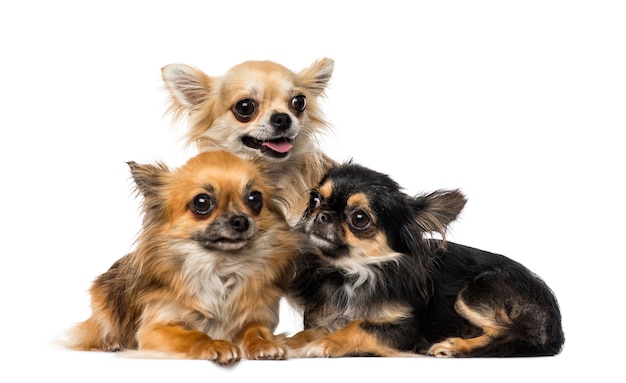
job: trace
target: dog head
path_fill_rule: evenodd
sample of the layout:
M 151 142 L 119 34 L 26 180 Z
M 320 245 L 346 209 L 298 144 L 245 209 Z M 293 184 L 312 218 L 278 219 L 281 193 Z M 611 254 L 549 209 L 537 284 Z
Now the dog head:
M 429 243 L 425 236 L 434 232 L 439 233 L 445 238 L 446 226 L 458 217 L 467 200 L 459 190 L 439 191 L 413 197 L 402 192 L 398 184 L 386 175 L 356 164 L 342 164 L 328 171 L 315 189 L 311 191 L 309 205 L 296 228 L 307 234 L 315 245 L 331 263 L 337 266 L 354 270 L 372 263 L 378 263 L 393 259 L 402 253 L 421 257 Z
M 229 151 L 245 157 L 263 156 L 274 161 L 281 161 L 305 152 L 311 147 L 312 135 L 327 126 L 317 100 L 322 96 L 333 72 L 334 64 L 333 60 L 325 58 L 315 62 L 309 67 L 296 74 L 282 65 L 269 61 L 246 61 L 232 68 L 222 76 L 210 77 L 198 69 L 191 66 L 180 64 L 171 64 L 162 68 L 162 77 L 171 96 L 170 111 L 176 120 L 188 115 L 190 127 L 186 135 L 187 145 L 196 145 L 200 151 L 220 149 Z
M 267 232 L 275 225 L 284 225 L 284 218 L 279 207 L 280 195 L 268 182 L 257 164 L 224 151 L 211 151 L 201 153 L 176 170 L 171 170 L 162 163 L 146 165 L 129 162 L 137 192 L 143 196 L 144 234 L 147 237 L 161 238 L 169 243 L 192 244 L 205 250 L 234 251 L 244 248 L 261 232 Z

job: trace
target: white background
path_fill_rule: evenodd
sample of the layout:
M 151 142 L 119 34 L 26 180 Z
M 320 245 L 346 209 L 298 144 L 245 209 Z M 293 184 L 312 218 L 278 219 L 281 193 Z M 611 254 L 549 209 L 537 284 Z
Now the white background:
M 2 382 L 47 378 L 68 381 L 208 381 L 214 379 L 274 381 L 329 380 L 379 381 L 385 379 L 491 381 L 501 382 L 574 378 L 616 381 L 624 378 L 620 369 L 623 335 L 624 182 L 626 109 L 626 14 L 622 1 L 357 1 L 347 4 L 337 1 L 177 1 L 13 1 L 0 4 L 0 156 L 2 169 L 0 195 L 2 275 L 0 279 L 2 340 Z M 150 162 L 160 158 L 175 167 L 191 155 L 177 142 L 181 132 L 171 128 L 169 117 L 164 118 L 166 94 L 162 89 L 160 67 L 175 62 L 194 64 L 210 75 L 221 75 L 231 66 L 248 59 L 271 59 L 297 71 L 321 57 L 332 57 L 337 65 L 323 106 L 335 130 L 321 144 L 337 160 L 351 159 L 391 175 L 411 194 L 442 188 L 461 188 L 470 199 L 460 220 L 453 225 L 452 240 L 511 256 L 547 280 L 560 301 L 567 340 L 562 354 L 554 358 L 469 360 L 347 358 L 333 360 L 243 361 L 228 370 L 204 361 L 127 360 L 112 354 L 66 351 L 52 342 L 67 328 L 90 315 L 87 291 L 92 280 L 131 248 L 140 223 L 126 161 Z M 299 325 L 293 313 L 285 310 L 279 330 L 295 331 Z

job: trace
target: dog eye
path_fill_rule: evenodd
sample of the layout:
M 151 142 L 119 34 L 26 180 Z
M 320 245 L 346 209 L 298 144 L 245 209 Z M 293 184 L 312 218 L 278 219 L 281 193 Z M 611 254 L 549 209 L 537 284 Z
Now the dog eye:
M 306 108 L 306 97 L 303 95 L 300 95 L 293 97 L 291 101 L 291 106 L 295 111 L 299 113 L 303 112 Z
M 216 204 L 214 198 L 208 194 L 204 193 L 196 196 L 192 200 L 189 205 L 190 210 L 196 215 L 200 217 L 204 217 L 208 215 L 214 208 Z
M 263 206 L 263 201 L 261 192 L 256 191 L 252 191 L 248 196 L 246 200 L 246 203 L 253 212 L 258 213 L 260 212 Z
M 239 101 L 232 107 L 232 111 L 236 118 L 241 122 L 247 122 L 251 120 L 255 115 L 257 110 L 255 101 L 251 99 L 244 99 Z
M 310 197 L 309 205 L 309 209 L 312 210 L 319 208 L 321 205 L 321 197 L 319 193 L 315 192 L 311 192 Z
M 366 213 L 362 210 L 358 210 L 352 214 L 349 221 L 350 225 L 354 228 L 359 230 L 363 230 L 368 228 L 371 224 L 371 220 L 368 214 Z

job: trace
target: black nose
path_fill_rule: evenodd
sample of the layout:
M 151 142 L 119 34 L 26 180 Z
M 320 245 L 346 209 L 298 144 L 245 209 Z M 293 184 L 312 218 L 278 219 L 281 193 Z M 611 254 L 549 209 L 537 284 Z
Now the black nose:
M 316 233 L 323 236 L 327 236 L 331 230 L 333 219 L 331 214 L 326 212 L 320 212 L 315 219 L 315 224 L 313 230 Z
M 291 119 L 289 115 L 285 113 L 276 113 L 271 116 L 270 120 L 273 127 L 281 131 L 285 131 L 291 127 Z
M 326 212 L 320 212 L 316 217 L 316 222 L 319 224 L 323 224 L 332 223 L 332 215 Z
M 239 215 L 237 216 L 233 216 L 230 221 L 230 224 L 233 229 L 239 232 L 244 232 L 248 230 L 249 226 L 249 222 L 247 217 L 245 216 Z

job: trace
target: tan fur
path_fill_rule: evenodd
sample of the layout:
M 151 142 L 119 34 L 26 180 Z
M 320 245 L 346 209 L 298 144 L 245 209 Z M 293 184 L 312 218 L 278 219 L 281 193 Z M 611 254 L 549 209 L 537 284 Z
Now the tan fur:
M 468 306 L 459 294 L 454 307 L 458 314 L 466 319 L 475 326 L 481 329 L 483 333 L 481 335 L 471 338 L 451 337 L 432 345 L 427 352 L 430 355 L 441 357 L 448 357 L 468 355 L 475 350 L 490 344 L 493 340 L 505 337 L 508 331 L 508 327 L 512 325 L 512 321 L 504 309 L 482 308 L 486 311 L 479 311 Z
M 187 117 L 188 127 L 184 136 L 187 145 L 202 151 L 219 149 L 229 151 L 245 158 L 263 156 L 269 160 L 273 181 L 285 191 L 288 205 L 286 212 L 289 222 L 294 225 L 304 210 L 308 201 L 307 191 L 315 185 L 327 169 L 336 163 L 320 151 L 317 141 L 317 135 L 326 132 L 329 126 L 324 117 L 318 101 L 323 95 L 334 68 L 333 60 L 325 58 L 315 62 L 309 67 L 297 73 L 271 61 L 247 61 L 233 67 L 222 76 L 211 77 L 194 67 L 182 64 L 170 64 L 162 68 L 163 79 L 171 97 L 168 112 L 172 114 L 175 123 Z M 267 157 L 262 150 L 245 145 L 242 141 L 243 136 L 252 136 L 263 141 L 282 136 L 292 140 L 293 148 L 282 158 Z M 255 113 L 249 121 L 240 121 L 232 110 L 238 101 L 252 99 L 256 106 Z M 290 117 L 292 124 L 285 132 L 279 132 L 271 125 L 271 118 L 276 113 L 284 113 Z M 299 95 L 306 96 L 306 109 L 299 113 L 290 106 L 291 99 Z
M 339 357 L 363 355 L 367 355 L 385 357 L 416 356 L 416 354 L 412 354 L 401 352 L 393 348 L 387 346 L 373 334 L 362 329 L 361 326 L 364 320 L 355 320 L 336 331 L 329 333 L 318 328 L 303 330 L 287 340 L 287 343 L 293 350 L 294 355 L 305 357 Z
M 108 271 L 97 278 L 91 288 L 92 316 L 70 331 L 69 346 L 76 349 L 114 351 L 134 349 L 169 354 L 175 357 L 212 360 L 226 366 L 244 357 L 251 359 L 284 359 L 287 355 L 280 338 L 273 335 L 279 319 L 279 305 L 292 264 L 293 257 L 300 249 L 303 237 L 289 228 L 279 206 L 280 197 L 256 164 L 224 151 L 206 151 L 191 159 L 178 170 L 169 170 L 164 164 L 148 165 L 130 164 L 139 194 L 143 195 L 144 222 L 135 251 L 118 260 Z M 228 223 L 217 231 L 228 238 L 234 216 L 248 218 L 249 228 L 244 233 L 248 238 L 237 244 L 222 243 L 222 238 L 205 246 L 199 238 L 223 220 Z M 190 201 L 203 192 L 215 197 L 215 208 L 206 216 L 199 216 L 191 211 Z M 261 192 L 263 205 L 260 211 L 256 211 L 245 202 L 255 192 Z

